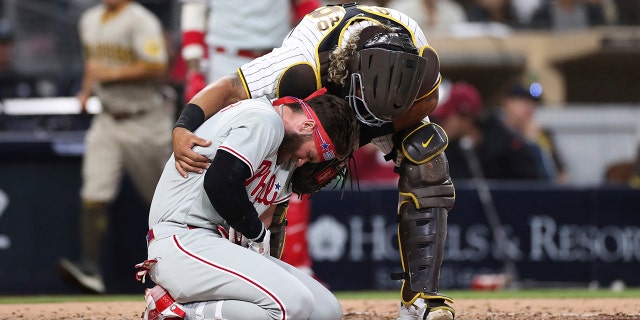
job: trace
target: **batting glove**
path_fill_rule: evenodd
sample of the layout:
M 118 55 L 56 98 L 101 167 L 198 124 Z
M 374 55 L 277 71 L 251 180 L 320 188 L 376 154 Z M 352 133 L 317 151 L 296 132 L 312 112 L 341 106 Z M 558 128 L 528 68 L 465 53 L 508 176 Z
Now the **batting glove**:
M 265 235 L 262 241 L 260 242 L 250 240 L 246 240 L 248 241 L 248 246 L 247 246 L 250 250 L 258 253 L 264 256 L 270 256 L 270 231 L 266 229 L 265 234 Z
M 237 245 L 239 245 L 245 247 L 248 245 L 247 240 L 240 232 L 236 231 L 233 227 L 229 227 L 229 231 L 227 232 L 224 228 L 220 227 L 218 227 L 218 229 L 222 235 L 222 236 L 226 238 L 231 242 Z

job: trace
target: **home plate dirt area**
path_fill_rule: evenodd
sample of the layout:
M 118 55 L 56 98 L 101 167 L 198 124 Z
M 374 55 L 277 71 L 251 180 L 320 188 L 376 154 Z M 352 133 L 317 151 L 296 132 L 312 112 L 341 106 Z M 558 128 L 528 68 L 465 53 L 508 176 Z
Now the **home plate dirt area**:
M 640 298 L 619 298 L 591 299 L 561 298 L 557 299 L 457 299 L 454 305 L 457 312 L 456 320 L 496 320 L 500 319 L 523 320 L 640 320 Z M 121 301 L 99 302 L 22 303 L 12 304 L 0 304 L 0 319 L 43 319 L 56 320 L 87 319 L 141 319 L 141 315 L 144 309 L 144 302 L 142 298 L 140 302 Z M 394 320 L 397 314 L 397 301 L 392 299 L 376 300 L 360 300 L 348 299 L 341 301 L 343 308 L 344 320 Z

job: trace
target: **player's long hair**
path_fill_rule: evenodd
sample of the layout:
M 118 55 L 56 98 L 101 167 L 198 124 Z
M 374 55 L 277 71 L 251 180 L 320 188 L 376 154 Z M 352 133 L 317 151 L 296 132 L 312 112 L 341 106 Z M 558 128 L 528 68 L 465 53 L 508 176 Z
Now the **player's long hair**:
M 345 100 L 330 94 L 324 94 L 305 101 L 314 111 L 335 147 L 338 159 L 344 159 L 351 155 L 359 146 L 359 122 L 357 121 L 355 113 Z M 293 112 L 303 112 L 299 104 L 295 103 L 289 103 L 288 105 Z
M 334 83 L 344 86 L 346 84 L 346 80 L 349 75 L 349 62 L 351 57 L 356 53 L 361 32 L 367 27 L 365 26 L 355 24 L 350 26 L 348 30 L 351 31 L 350 35 L 343 47 L 337 46 L 329 55 L 330 62 L 328 70 L 328 81 Z M 369 22 L 373 22 L 377 26 L 387 30 L 392 31 L 391 28 L 377 21 L 366 21 Z
M 351 36 L 347 41 L 344 47 L 337 46 L 329 55 L 330 63 L 328 71 L 328 81 L 345 86 L 345 81 L 348 75 L 349 58 L 354 55 L 357 50 L 357 43 L 359 39 L 360 32 Z

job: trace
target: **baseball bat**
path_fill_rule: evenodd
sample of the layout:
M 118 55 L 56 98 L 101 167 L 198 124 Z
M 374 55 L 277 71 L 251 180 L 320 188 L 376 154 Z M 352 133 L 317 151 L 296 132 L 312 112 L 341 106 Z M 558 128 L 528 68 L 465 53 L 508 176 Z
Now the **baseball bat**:
M 460 146 L 463 151 L 463 154 L 471 173 L 473 183 L 480 201 L 492 234 L 502 258 L 508 283 L 510 287 L 515 287 L 519 280 L 517 268 L 507 249 L 508 242 L 508 238 L 502 225 L 491 194 L 490 189 L 486 180 L 479 160 L 475 152 L 473 140 L 470 137 L 466 136 L 460 139 Z

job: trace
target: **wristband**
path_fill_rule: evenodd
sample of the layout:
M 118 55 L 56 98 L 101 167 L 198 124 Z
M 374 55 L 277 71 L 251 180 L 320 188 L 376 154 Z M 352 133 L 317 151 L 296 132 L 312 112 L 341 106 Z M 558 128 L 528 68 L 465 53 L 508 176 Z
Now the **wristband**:
M 266 230 L 262 222 L 257 215 L 249 215 L 244 217 L 240 220 L 233 223 L 229 223 L 230 226 L 244 235 L 248 239 L 255 242 L 262 242 L 265 236 Z
M 203 124 L 205 120 L 205 116 L 204 112 L 201 107 L 197 105 L 192 103 L 188 103 L 183 110 L 173 128 L 181 127 L 186 129 L 192 132 L 196 130 L 199 126 Z

